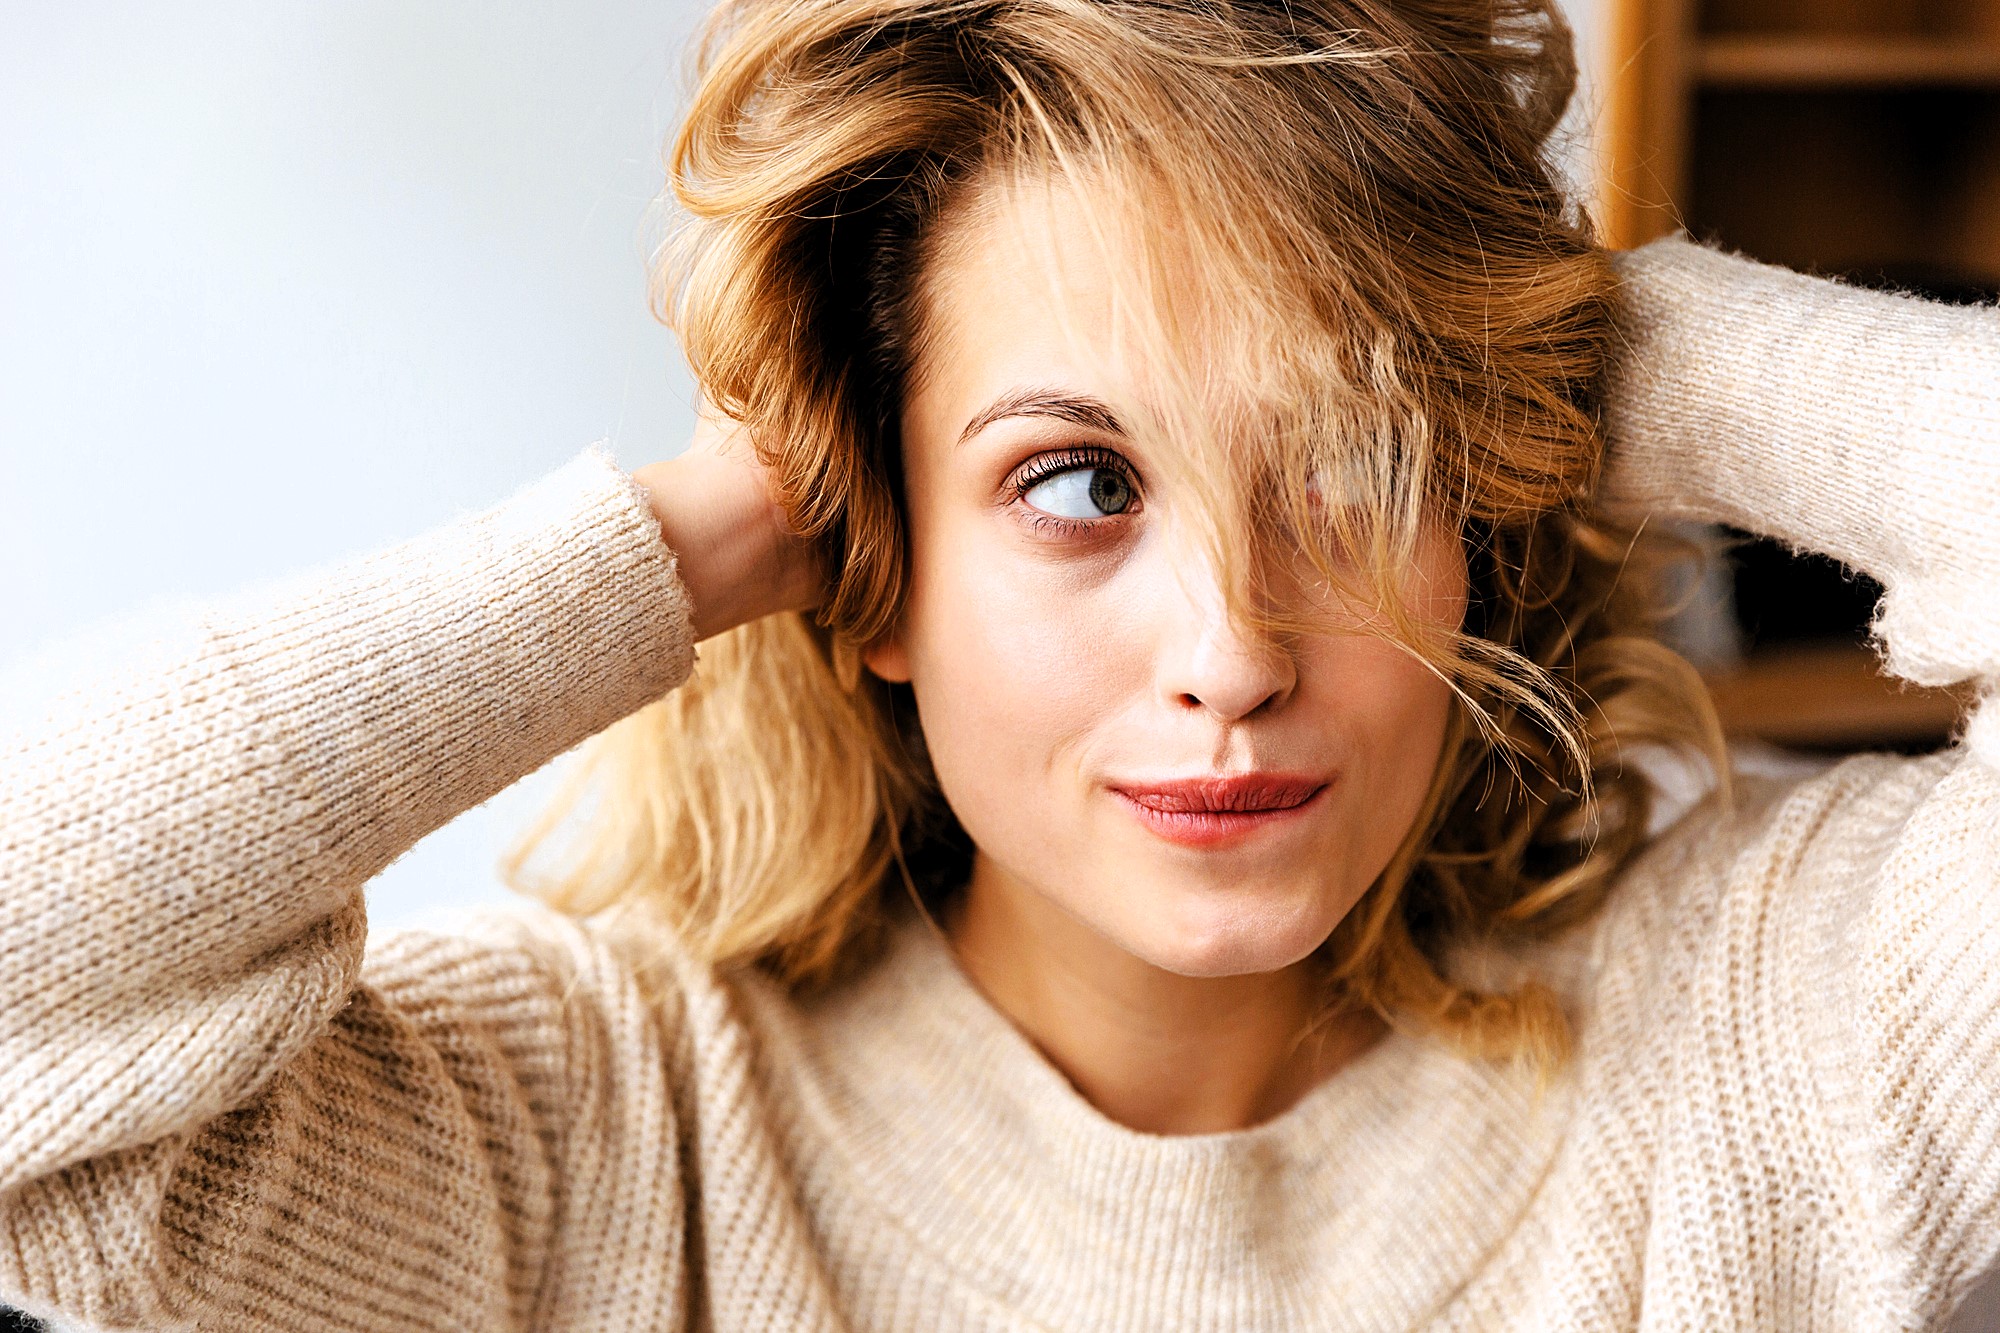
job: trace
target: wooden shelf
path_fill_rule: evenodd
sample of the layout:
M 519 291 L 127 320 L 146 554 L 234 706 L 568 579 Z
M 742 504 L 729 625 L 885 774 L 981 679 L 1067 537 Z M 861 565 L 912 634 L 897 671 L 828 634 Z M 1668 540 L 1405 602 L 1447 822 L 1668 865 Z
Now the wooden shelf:
M 1733 736 L 1753 737 L 1781 745 L 1850 748 L 1935 745 L 1945 742 L 1971 697 L 1970 688 L 1927 689 L 1883 675 L 1873 651 L 1844 645 L 1773 650 L 1758 654 L 1741 667 L 1709 677 L 1709 684 L 1726 731 Z
M 1953 42 L 1935 39 L 1802 35 L 1713 35 L 1694 43 L 1692 72 L 1699 83 L 1713 87 L 1807 88 L 1960 86 L 2000 88 L 2000 49 L 1984 42 Z

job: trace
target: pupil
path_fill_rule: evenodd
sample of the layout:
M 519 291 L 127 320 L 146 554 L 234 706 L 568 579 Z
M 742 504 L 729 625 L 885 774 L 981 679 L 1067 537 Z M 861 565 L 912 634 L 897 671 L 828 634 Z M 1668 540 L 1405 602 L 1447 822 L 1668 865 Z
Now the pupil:
M 1094 469 L 1089 487 L 1090 501 L 1103 512 L 1114 514 L 1122 512 L 1129 503 L 1129 488 L 1124 477 L 1111 469 Z

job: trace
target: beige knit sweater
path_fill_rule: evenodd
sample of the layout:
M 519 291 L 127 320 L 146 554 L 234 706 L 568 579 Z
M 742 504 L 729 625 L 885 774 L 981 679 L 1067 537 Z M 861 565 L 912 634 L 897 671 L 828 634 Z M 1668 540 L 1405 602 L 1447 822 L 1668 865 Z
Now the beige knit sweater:
M 1961 746 L 1918 759 L 1868 755 L 1792 783 L 1750 782 L 1736 814 L 1704 806 L 1656 839 L 1597 920 L 1556 945 L 1453 964 L 1501 978 L 1529 967 L 1567 995 L 1582 1033 L 1573 1071 L 1538 1105 L 1524 1077 L 1465 1062 L 1431 1042 L 1393 1035 L 1276 1120 L 1246 1131 L 1174 1138 L 1131 1132 L 1098 1115 L 971 986 L 923 929 L 906 929 L 876 968 L 823 1001 L 674 960 L 667 940 L 641 943 L 525 905 L 456 933 L 403 935 L 365 947 L 362 885 L 431 829 L 679 682 L 691 669 L 686 595 L 641 496 L 599 455 L 585 456 L 504 505 L 417 541 L 190 617 L 178 637 L 105 666 L 0 750 L 0 1299 L 77 1319 L 155 1329 L 1859 1329 L 1930 1327 L 2000 1252 L 2000 709 L 1987 708 Z M 1617 391 L 1612 488 L 1627 501 L 1677 516 L 1729 521 L 1838 556 L 1887 587 L 1878 625 L 1890 669 L 1919 682 L 2000 679 L 2000 313 L 1946 309 L 1802 278 L 1672 240 L 1627 256 L 1630 352 Z M 640 958 L 666 950 L 673 978 L 664 1003 L 649 1004 L 633 978 Z

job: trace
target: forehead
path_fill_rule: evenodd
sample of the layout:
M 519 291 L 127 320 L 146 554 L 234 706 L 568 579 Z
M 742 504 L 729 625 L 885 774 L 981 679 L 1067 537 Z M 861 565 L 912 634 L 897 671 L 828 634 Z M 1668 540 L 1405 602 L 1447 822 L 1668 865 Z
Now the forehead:
M 954 198 L 927 238 L 914 294 L 921 333 L 903 407 L 905 437 L 952 434 L 999 396 L 1025 387 L 1099 398 L 1135 433 L 1170 435 L 1191 446 L 1208 425 L 1259 420 L 1284 393 L 1271 374 L 1283 358 L 1267 355 L 1273 345 L 1297 347 L 1305 340 L 1283 336 L 1284 312 L 1249 294 L 1238 259 L 1226 246 L 1202 245 L 1146 176 L 1113 167 L 1073 180 L 1053 171 L 995 169 Z
M 1122 286 L 1112 258 L 1082 217 L 1074 187 L 1045 178 L 994 177 L 975 184 L 940 218 L 927 246 L 916 293 L 924 336 L 904 408 L 905 435 L 955 437 L 967 422 L 998 398 L 1027 386 L 1123 396 L 1128 377 L 1119 350 L 1115 294 Z

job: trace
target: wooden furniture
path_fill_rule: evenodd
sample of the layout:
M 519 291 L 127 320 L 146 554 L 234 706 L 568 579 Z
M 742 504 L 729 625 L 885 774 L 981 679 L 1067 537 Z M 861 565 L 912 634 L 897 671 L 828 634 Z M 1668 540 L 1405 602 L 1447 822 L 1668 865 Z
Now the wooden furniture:
M 1934 690 L 1915 687 L 1882 675 L 1875 654 L 1863 648 L 1834 642 L 1765 649 L 1748 657 L 1742 666 L 1713 673 L 1708 680 L 1726 730 L 1787 746 L 1820 750 L 1883 748 L 1929 748 L 1947 735 L 1962 709 L 1971 703 L 1971 689 Z
M 1600 157 L 1599 218 L 1612 246 L 1638 245 L 1677 227 L 1771 262 L 1954 300 L 1987 299 L 2000 292 L 2000 0 L 1613 0 Z M 1714 679 L 1726 722 L 1737 733 L 1822 749 L 1885 745 L 1918 750 L 1944 741 L 1961 707 L 1957 695 L 1908 688 L 1876 672 L 1851 600 L 1828 597 L 1823 630 L 1760 643 L 1753 626 L 1746 661 Z M 1827 582 L 1802 567 L 1789 590 L 1780 576 L 1776 595 L 1811 608 Z
M 1613 246 L 1638 245 L 1680 224 L 1774 262 L 1921 287 L 1929 277 L 1959 290 L 2000 286 L 2000 0 L 1614 0 L 1604 133 L 1602 219 Z

